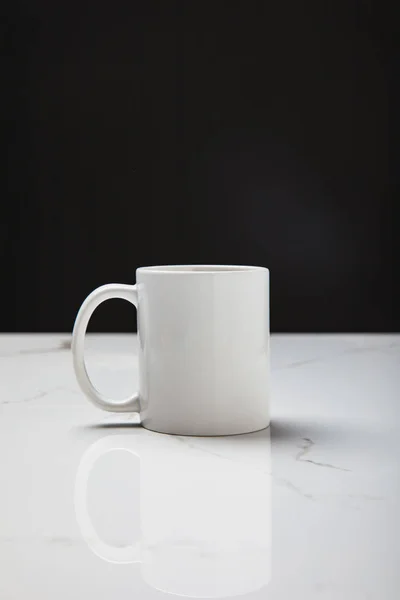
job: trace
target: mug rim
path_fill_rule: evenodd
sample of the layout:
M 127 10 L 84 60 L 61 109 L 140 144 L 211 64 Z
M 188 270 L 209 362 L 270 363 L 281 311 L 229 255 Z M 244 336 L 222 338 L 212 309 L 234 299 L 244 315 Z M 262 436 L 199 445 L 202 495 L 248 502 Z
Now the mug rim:
M 208 264 L 183 264 L 179 265 L 159 265 L 139 267 L 135 273 L 158 274 L 194 275 L 227 274 L 257 272 L 269 272 L 268 268 L 260 266 L 236 265 Z

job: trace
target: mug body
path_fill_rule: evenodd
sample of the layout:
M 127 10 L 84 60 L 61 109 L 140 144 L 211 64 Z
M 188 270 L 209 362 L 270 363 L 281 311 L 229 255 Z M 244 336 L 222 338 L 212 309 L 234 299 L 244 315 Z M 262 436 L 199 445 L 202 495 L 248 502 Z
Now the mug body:
M 147 429 L 170 434 L 187 435 L 224 435 L 246 433 L 262 429 L 269 426 L 269 271 L 263 267 L 199 266 L 142 267 L 137 270 L 139 355 L 139 399 L 142 424 Z

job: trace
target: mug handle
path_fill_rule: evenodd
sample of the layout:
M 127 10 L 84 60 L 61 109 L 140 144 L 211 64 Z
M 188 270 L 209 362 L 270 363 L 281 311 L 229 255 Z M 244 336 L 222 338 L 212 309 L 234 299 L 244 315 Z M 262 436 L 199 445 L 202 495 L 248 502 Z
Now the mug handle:
M 129 440 L 124 436 L 113 435 L 99 440 L 90 446 L 83 456 L 79 464 L 75 482 L 74 502 L 76 518 L 83 538 L 93 553 L 105 561 L 117 564 L 127 564 L 141 562 L 141 543 L 119 547 L 113 546 L 101 540 L 96 531 L 89 515 L 87 504 L 87 486 L 91 470 L 100 457 L 112 451 L 128 451 L 136 457 L 141 458 L 138 454 L 128 447 Z
M 90 379 L 86 367 L 84 357 L 84 343 L 87 326 L 90 319 L 95 309 L 103 302 L 110 299 L 117 298 L 123 299 L 129 301 L 137 308 L 138 302 L 137 285 L 115 284 L 107 284 L 96 289 L 86 298 L 78 312 L 73 329 L 72 340 L 72 344 L 73 364 L 77 380 L 82 390 L 90 401 L 96 406 L 106 411 L 115 412 L 140 412 L 139 397 L 137 392 L 124 400 L 113 400 L 108 398 L 96 389 Z

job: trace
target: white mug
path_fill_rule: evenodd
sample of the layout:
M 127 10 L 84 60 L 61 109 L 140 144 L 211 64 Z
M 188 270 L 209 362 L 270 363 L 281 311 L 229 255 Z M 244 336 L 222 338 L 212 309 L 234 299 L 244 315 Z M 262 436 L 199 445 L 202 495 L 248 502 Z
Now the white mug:
M 220 598 L 248 594 L 268 585 L 271 577 L 271 515 L 270 436 L 267 430 L 257 434 L 226 439 L 203 438 L 196 441 L 150 434 L 109 435 L 98 440 L 87 449 L 80 460 L 76 477 L 74 500 L 76 517 L 82 536 L 92 551 L 100 558 L 110 563 L 123 564 L 139 563 L 142 577 L 153 588 L 177 596 Z M 140 539 L 129 540 L 125 532 L 139 520 Z M 93 491 L 97 486 L 101 490 L 93 504 Z M 119 497 L 118 506 L 113 507 L 112 500 Z M 140 459 L 140 477 L 136 466 Z M 115 491 L 114 485 L 122 486 Z
M 143 267 L 136 270 L 136 285 L 110 284 L 97 288 L 85 300 L 79 311 L 74 325 L 72 347 L 75 373 L 82 390 L 95 405 L 107 411 L 140 413 L 142 426 L 149 430 L 171 434 L 199 436 L 232 435 L 253 432 L 267 427 L 270 421 L 269 404 L 269 270 L 263 267 L 208 265 L 174 266 Z M 115 401 L 106 397 L 93 386 L 86 369 L 84 358 L 84 340 L 88 321 L 98 305 L 110 298 L 124 298 L 136 306 L 138 314 L 139 358 L 139 391 L 123 401 Z

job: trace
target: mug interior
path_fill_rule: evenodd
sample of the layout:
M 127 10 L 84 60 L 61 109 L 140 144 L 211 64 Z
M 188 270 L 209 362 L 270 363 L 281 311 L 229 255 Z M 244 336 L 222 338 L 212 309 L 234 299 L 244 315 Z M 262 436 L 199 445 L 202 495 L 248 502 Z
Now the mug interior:
M 257 266 L 231 265 L 163 265 L 159 266 L 140 267 L 137 271 L 143 272 L 166 273 L 218 273 L 227 272 L 225 273 L 236 272 L 267 270 L 266 268 Z

